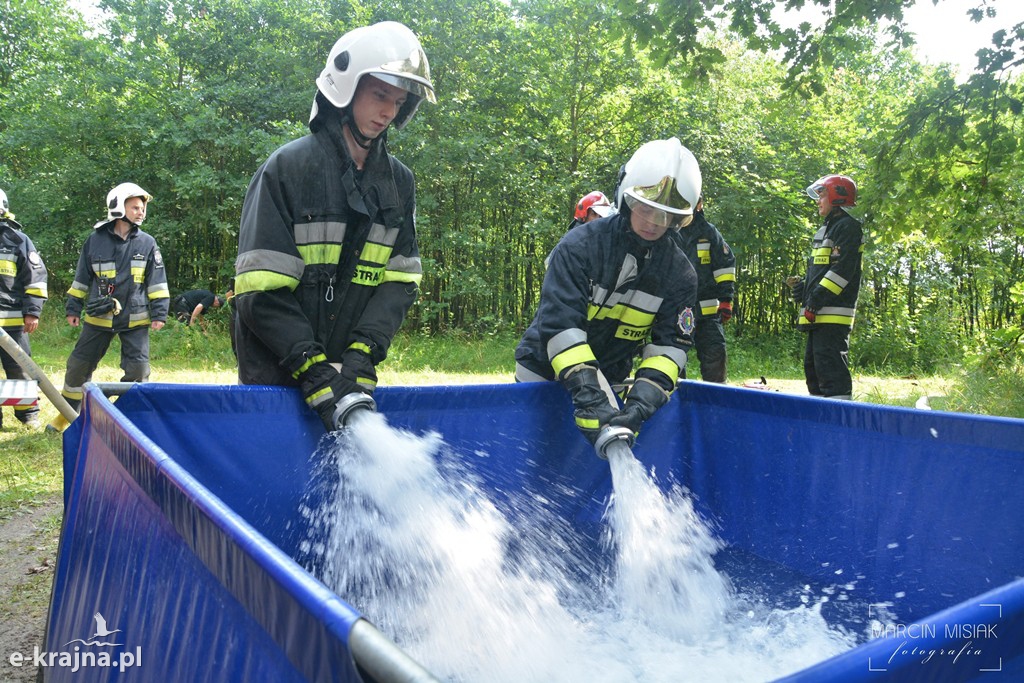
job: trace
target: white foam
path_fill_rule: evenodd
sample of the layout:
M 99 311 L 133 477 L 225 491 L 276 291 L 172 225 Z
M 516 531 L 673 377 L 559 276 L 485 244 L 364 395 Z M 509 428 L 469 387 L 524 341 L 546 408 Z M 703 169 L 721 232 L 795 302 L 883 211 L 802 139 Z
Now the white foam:
M 632 455 L 610 458 L 615 493 L 606 514 L 606 548 L 615 562 L 588 557 L 573 530 L 546 509 L 545 499 L 510 496 L 500 504 L 540 522 L 532 529 L 516 528 L 456 459 L 447 457 L 438 435 L 418 436 L 388 427 L 382 415 L 364 417 L 331 446 L 339 482 L 323 509 L 303 511 L 321 537 L 307 546 L 318 561 L 323 581 L 356 607 L 420 663 L 443 680 L 471 683 L 592 682 L 766 681 L 796 671 L 854 646 L 854 637 L 830 628 L 821 615 L 821 599 L 790 610 L 773 609 L 739 595 L 715 568 L 713 558 L 721 546 L 696 513 L 685 492 L 677 488 L 665 495 Z

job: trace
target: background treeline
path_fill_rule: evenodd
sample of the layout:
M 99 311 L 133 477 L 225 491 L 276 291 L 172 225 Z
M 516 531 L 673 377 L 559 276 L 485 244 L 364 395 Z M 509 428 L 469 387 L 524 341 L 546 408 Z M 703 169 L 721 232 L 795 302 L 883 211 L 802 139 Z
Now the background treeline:
M 802 188 L 829 171 L 849 174 L 858 180 L 868 241 L 861 304 L 853 340 L 859 365 L 930 371 L 981 348 L 997 354 L 1017 347 L 1022 299 L 1022 83 L 1013 71 L 1021 28 L 1007 26 L 980 55 L 982 68 L 966 82 L 913 59 L 897 21 L 912 0 L 851 0 L 820 30 L 805 25 L 792 30 L 770 23 L 770 0 L 669 0 L 648 4 L 583 0 L 419 0 L 412 2 L 341 0 L 103 0 L 101 17 L 86 20 L 64 0 L 0 0 L 0 184 L 51 270 L 51 298 L 63 299 L 83 239 L 102 216 L 105 192 L 124 179 L 136 182 L 155 195 L 145 227 L 161 244 L 173 292 L 199 286 L 224 291 L 233 275 L 241 203 L 251 174 L 275 147 L 304 133 L 318 73 L 333 42 L 349 28 L 386 19 L 402 20 L 420 36 L 429 57 L 439 104 L 423 106 L 409 128 L 391 134 L 389 146 L 418 176 L 418 230 L 426 275 L 406 330 L 503 334 L 526 326 L 538 297 L 545 256 L 565 231 L 575 199 L 594 188 L 612 194 L 619 167 L 640 143 L 676 135 L 697 155 L 703 168 L 707 213 L 738 253 L 739 297 L 731 334 L 755 342 L 799 345 L 782 280 L 802 267 L 818 215 Z

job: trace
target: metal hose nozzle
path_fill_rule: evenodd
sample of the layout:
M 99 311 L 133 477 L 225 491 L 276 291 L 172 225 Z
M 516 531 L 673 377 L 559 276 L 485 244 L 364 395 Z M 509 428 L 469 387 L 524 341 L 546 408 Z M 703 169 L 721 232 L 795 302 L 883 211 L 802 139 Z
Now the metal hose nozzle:
M 594 444 L 598 457 L 608 460 L 607 452 L 609 448 L 616 444 L 623 444 L 628 448 L 632 447 L 634 440 L 634 434 L 629 428 L 621 426 L 615 426 L 607 425 L 600 430 Z
M 365 411 L 376 412 L 376 404 L 372 397 L 367 394 L 359 393 L 352 393 L 344 396 L 337 402 L 333 417 L 333 423 L 336 429 L 348 426 L 355 416 Z

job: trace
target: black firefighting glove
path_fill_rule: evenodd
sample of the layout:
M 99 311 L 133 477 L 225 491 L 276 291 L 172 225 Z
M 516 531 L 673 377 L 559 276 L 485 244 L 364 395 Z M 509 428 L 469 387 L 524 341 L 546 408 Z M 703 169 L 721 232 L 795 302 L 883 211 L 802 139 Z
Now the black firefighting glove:
M 112 311 L 116 317 L 121 311 L 121 304 L 117 299 L 109 295 L 107 295 L 88 301 L 84 309 L 85 314 L 96 317 L 102 316 Z
M 805 283 L 804 279 L 796 276 L 791 276 L 786 280 L 791 289 L 791 297 L 794 302 L 802 303 L 805 291 Z
M 591 365 L 579 364 L 566 370 L 559 381 L 570 392 L 574 408 L 574 415 L 576 426 L 592 445 L 596 442 L 597 437 L 602 427 L 606 426 L 617 411 L 604 391 L 599 380 L 599 370 Z
M 376 387 L 377 379 L 375 367 L 369 354 L 357 349 L 350 348 L 342 354 L 342 362 L 341 375 L 347 379 L 357 384 L 364 393 L 372 394 Z
M 663 389 L 654 382 L 645 378 L 636 378 L 626 396 L 623 409 L 609 420 L 609 425 L 626 427 L 635 433 L 639 432 L 641 427 L 655 412 L 669 401 L 671 394 Z
M 331 432 L 344 426 L 335 422 L 335 413 L 338 402 L 344 397 L 352 393 L 373 393 L 364 389 L 360 384 L 338 372 L 330 363 L 324 361 L 313 364 L 299 376 L 300 384 L 306 403 L 319 414 L 326 429 Z

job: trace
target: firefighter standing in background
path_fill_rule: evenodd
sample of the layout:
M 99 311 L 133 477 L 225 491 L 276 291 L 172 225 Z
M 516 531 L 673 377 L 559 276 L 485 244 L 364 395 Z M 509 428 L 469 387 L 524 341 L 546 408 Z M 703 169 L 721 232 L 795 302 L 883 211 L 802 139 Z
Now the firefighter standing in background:
M 694 339 L 694 345 L 700 365 L 701 376 L 704 381 L 722 383 L 726 381 L 727 348 L 723 325 L 731 318 L 735 281 L 735 255 L 715 225 L 705 219 L 702 197 L 697 203 L 692 223 L 670 234 L 690 260 L 696 271 L 698 282 L 698 306 Z
M 701 173 L 693 154 L 675 138 L 645 143 L 623 167 L 616 195 L 618 213 L 580 225 L 566 233 L 551 253 L 537 312 L 515 351 L 517 382 L 558 380 L 571 394 L 576 426 L 593 445 L 606 425 L 626 426 L 636 433 L 644 422 L 667 402 L 685 365 L 693 329 L 697 282 L 692 264 L 666 234 L 690 223 L 701 188 Z M 621 410 L 610 387 L 627 379 L 637 355 L 643 356 Z
M 422 270 L 415 230 L 415 184 L 412 172 L 388 152 L 386 138 L 390 126 L 400 129 L 410 121 L 422 100 L 435 101 L 427 59 L 416 36 L 404 24 L 384 22 L 347 32 L 335 44 L 319 77 L 309 125 L 311 133 L 276 150 L 258 170 L 249 185 L 242 211 L 234 292 L 237 311 L 236 342 L 240 383 L 300 386 L 307 404 L 319 414 L 328 431 L 339 427 L 335 414 L 339 401 L 356 392 L 372 394 L 376 384 L 376 366 L 385 359 L 393 338 L 417 296 Z
M 571 230 L 578 225 L 582 225 L 597 219 L 607 217 L 616 211 L 606 196 L 601 191 L 592 191 L 581 198 L 577 203 L 574 212 L 574 216 L 567 229 Z M 544 259 L 545 269 L 549 266 L 550 255 Z
M 6 193 L 0 189 L 0 326 L 27 354 L 31 355 L 29 335 L 37 329 L 43 304 L 47 297 L 47 271 L 31 240 L 24 232 L 10 211 Z M 19 421 L 34 428 L 39 426 L 39 406 L 37 402 L 28 405 L 14 405 L 14 414 Z M 0 361 L 8 379 L 29 379 L 24 370 L 5 350 L 0 348 Z M 2 427 L 2 413 L 0 413 L 0 427 Z
M 805 378 L 810 395 L 850 400 L 852 396 L 852 380 L 849 368 L 849 336 L 853 324 L 860 284 L 863 243 L 862 224 L 844 209 L 855 204 L 857 190 L 853 180 L 843 175 L 827 175 L 812 183 L 806 190 L 807 194 L 818 202 L 819 213 L 826 220 L 813 236 L 805 277 L 792 276 L 786 280 L 791 287 L 793 299 L 801 305 L 797 326 L 808 334 L 804 360 Z
M 83 396 L 83 385 L 88 382 L 115 335 L 120 337 L 122 382 L 145 382 L 150 375 L 149 352 L 149 331 L 162 329 L 167 318 L 170 298 L 162 256 L 154 238 L 140 229 L 152 196 L 135 183 L 121 183 L 107 194 L 107 218 L 98 222 L 84 244 L 78 262 L 74 280 L 67 293 L 66 315 L 69 325 L 82 328 L 76 344 L 68 359 L 62 394 L 77 411 Z M 59 416 L 50 426 L 59 430 L 67 426 Z
M 607 217 L 616 211 L 610 201 L 601 191 L 593 191 L 583 196 L 578 202 L 575 209 L 573 221 L 570 224 L 568 229 L 571 229 L 578 225 L 584 224 L 596 219 Z

